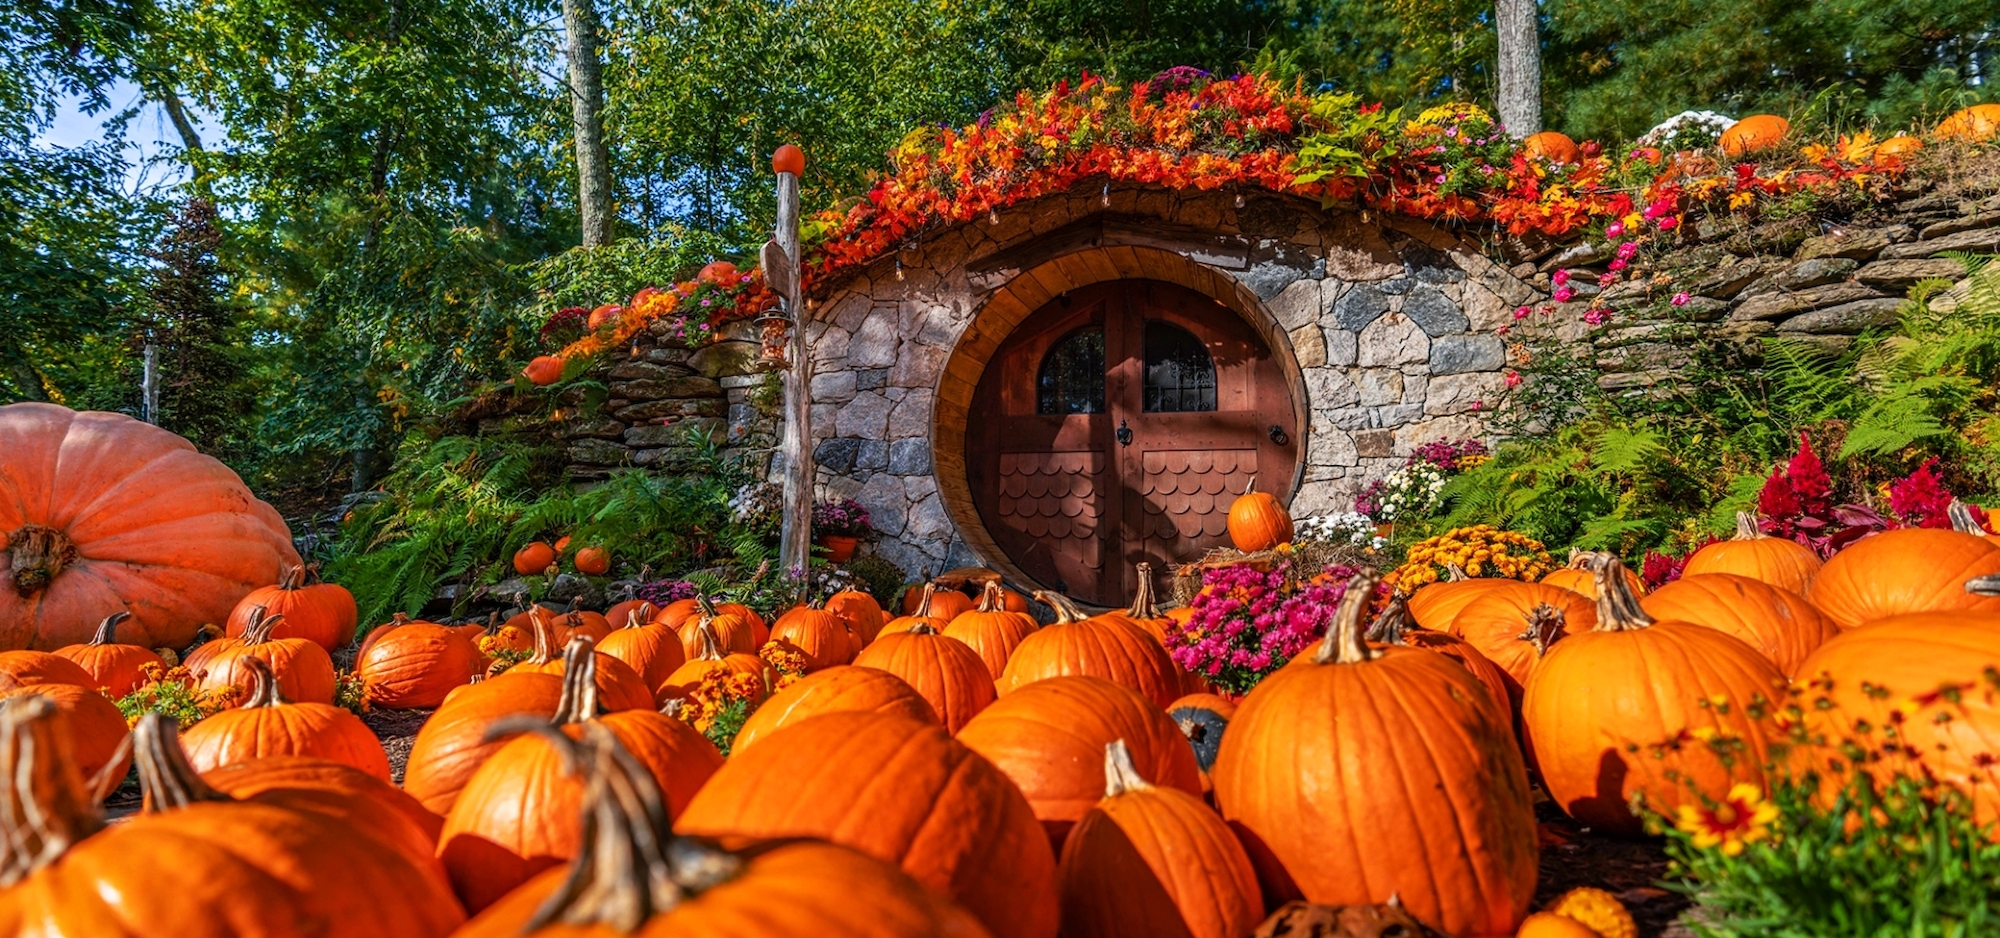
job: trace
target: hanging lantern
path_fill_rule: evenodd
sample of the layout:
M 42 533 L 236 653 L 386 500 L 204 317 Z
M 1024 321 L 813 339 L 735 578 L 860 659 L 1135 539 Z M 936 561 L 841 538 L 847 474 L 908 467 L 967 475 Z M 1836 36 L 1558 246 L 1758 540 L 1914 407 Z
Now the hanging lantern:
M 774 304 L 752 322 L 759 330 L 761 349 L 755 368 L 760 371 L 774 371 L 786 369 L 790 363 L 786 353 L 787 338 L 792 321 Z

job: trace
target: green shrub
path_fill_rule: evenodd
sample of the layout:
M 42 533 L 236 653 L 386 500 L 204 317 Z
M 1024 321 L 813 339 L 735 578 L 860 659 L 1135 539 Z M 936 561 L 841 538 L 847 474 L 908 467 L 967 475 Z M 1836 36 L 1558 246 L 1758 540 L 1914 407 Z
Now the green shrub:
M 908 581 L 902 569 L 880 556 L 870 555 L 856 558 L 845 566 L 846 571 L 854 580 L 858 587 L 872 596 L 883 608 L 888 609 L 900 601 Z

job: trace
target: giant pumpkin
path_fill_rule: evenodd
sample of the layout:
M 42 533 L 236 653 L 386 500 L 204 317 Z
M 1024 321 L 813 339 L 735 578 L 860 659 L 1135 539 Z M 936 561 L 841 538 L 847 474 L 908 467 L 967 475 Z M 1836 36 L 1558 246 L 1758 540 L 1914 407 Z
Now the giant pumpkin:
M 987 933 L 966 912 L 926 890 L 894 866 L 853 849 L 811 840 L 778 840 L 731 852 L 710 841 L 674 836 L 663 792 L 607 730 L 585 723 L 581 742 L 547 729 L 538 731 L 581 775 L 583 821 L 577 859 L 567 868 L 550 869 L 500 900 L 456 934 L 461 938 L 729 938 L 792 935 L 820 938 L 987 938 Z
M 845 664 L 811 674 L 772 695 L 746 719 L 732 743 L 732 753 L 740 752 L 761 738 L 781 728 L 823 713 L 856 711 L 897 713 L 932 723 L 940 722 L 931 704 L 906 682 L 892 673 L 875 668 Z
M 907 631 L 882 634 L 853 661 L 857 666 L 881 669 L 905 681 L 929 702 L 944 727 L 955 734 L 998 696 L 988 666 L 971 647 L 956 639 L 946 637 L 927 624 L 919 623 Z
M 1511 723 L 1512 715 L 1509 675 L 1465 640 L 1449 633 L 1416 627 L 1409 614 L 1406 598 L 1397 593 L 1370 627 L 1367 639 L 1387 645 L 1398 645 L 1432 651 L 1453 660 L 1471 672 L 1487 690 L 1496 708 L 1496 717 L 1503 722 Z
M 1199 769 L 1192 750 L 1172 719 L 1151 701 L 1126 687 L 1093 677 L 1067 676 L 1038 681 L 1006 696 L 977 715 L 956 734 L 959 741 L 995 764 L 1022 790 L 1058 852 L 1073 825 L 1102 799 L 1106 781 L 1101 758 L 1105 746 L 1122 739 L 1143 773 L 1163 786 L 1177 788 L 1198 798 L 1202 790 Z
M 186 729 L 181 740 L 195 769 L 205 772 L 240 762 L 272 756 L 301 756 L 321 758 L 352 766 L 386 782 L 392 777 L 389 762 L 380 740 L 364 722 L 345 709 L 326 704 L 288 702 L 282 696 L 267 664 L 260 659 L 246 658 L 244 664 L 253 681 L 249 698 L 238 707 L 217 713 Z
M 1509 936 L 1528 911 L 1537 879 L 1537 833 L 1525 769 L 1506 722 L 1499 720 L 1483 686 L 1464 667 L 1433 652 L 1404 647 L 1371 647 L 1364 641 L 1364 616 L 1377 580 L 1365 572 L 1351 581 L 1327 637 L 1304 663 L 1289 665 L 1267 678 L 1245 698 L 1223 741 L 1213 775 L 1217 807 L 1243 836 L 1270 902 L 1298 896 L 1323 905 L 1376 905 L 1398 895 L 1411 913 L 1433 928 L 1464 938 Z
M 1762 653 L 1788 677 L 1794 675 L 1799 664 L 1818 646 L 1840 633 L 1839 627 L 1800 595 L 1749 577 L 1726 573 L 1687 574 L 1642 598 L 1641 607 L 1655 618 L 1703 624 L 1739 638 Z
M 1243 938 L 1262 917 L 1263 901 L 1250 860 L 1229 827 L 1197 796 L 1149 782 L 1122 741 L 1114 741 L 1105 747 L 1103 797 L 1078 823 L 1061 853 L 1062 934 L 1067 938 L 1122 938 L 1129 935 Z
M 465 919 L 434 860 L 412 854 L 408 843 L 423 836 L 406 817 L 358 802 L 335 810 L 320 792 L 265 791 L 242 801 L 216 790 L 193 772 L 175 745 L 173 721 L 154 713 L 141 718 L 134 753 L 147 806 L 139 816 L 108 829 L 49 724 L 47 702 L 30 697 L 0 704 L 0 772 L 21 783 L 11 789 L 4 833 L 9 843 L 34 846 L 13 854 L 0 891 L 0 920 L 12 935 L 172 935 L 193 938 L 299 934 L 304 927 L 320 938 L 443 938 Z
M 454 889 L 469 910 L 480 910 L 543 870 L 576 856 L 581 842 L 579 819 L 584 787 L 566 763 L 564 751 L 543 734 L 531 733 L 508 742 L 474 772 L 447 814 L 438 842 L 438 853 L 450 875 Z M 686 722 L 646 708 L 599 715 L 595 666 L 598 658 L 588 640 L 578 636 L 566 647 L 563 696 L 551 722 L 566 734 L 581 734 L 585 723 L 602 725 L 663 790 L 669 809 L 677 814 L 723 762 L 715 746 Z
M 1720 801 L 1737 782 L 1762 786 L 1771 718 L 1785 693 L 1786 679 L 1768 659 L 1744 642 L 1716 629 L 1687 622 L 1654 621 L 1624 584 L 1625 567 L 1611 554 L 1591 554 L 1587 560 L 1598 579 L 1597 622 L 1592 630 L 1574 632 L 1557 643 L 1535 667 L 1524 692 L 1522 715 L 1526 737 L 1547 792 L 1567 813 L 1596 830 L 1636 837 L 1644 828 L 1629 803 L 1641 798 L 1648 810 L 1667 813 L 1703 797 Z
M 812 717 L 769 734 L 756 747 L 734 755 L 696 796 L 674 825 L 680 833 L 748 840 L 784 837 L 821 837 L 897 865 L 925 886 L 964 905 L 997 938 L 1050 938 L 1057 932 L 1055 858 L 1028 802 L 1000 770 L 934 724 L 891 713 L 841 712 Z
M 0 648 L 52 649 L 87 642 L 105 617 L 121 610 L 133 616 L 120 627 L 122 640 L 149 647 L 185 647 L 203 624 L 223 622 L 241 597 L 259 586 L 277 581 L 283 567 L 300 563 L 287 527 L 275 510 L 253 496 L 234 472 L 175 434 L 119 414 L 74 411 L 42 402 L 0 406 L 0 644 Z
M 1762 533 L 1756 516 L 1748 512 L 1740 512 L 1737 517 L 1737 528 L 1734 539 L 1707 544 L 1688 558 L 1683 568 L 1683 575 L 1722 573 L 1744 576 L 1803 595 L 1823 565 L 1818 555 L 1805 546 L 1789 539 L 1772 537 Z
M 1805 596 L 1843 629 L 1853 629 L 1887 617 L 1924 612 L 2000 613 L 2000 598 L 1969 593 L 1964 585 L 1973 578 L 2000 573 L 2000 544 L 1975 535 L 1942 529 L 1908 528 L 1884 532 L 1861 539 L 1833 556 L 1814 579 Z
M 1162 709 L 1181 696 L 1180 672 L 1159 641 L 1141 628 L 1123 620 L 1086 618 L 1066 596 L 1037 590 L 1035 598 L 1057 610 L 1057 621 L 1025 638 L 1011 656 L 997 686 L 1002 696 L 1042 679 L 1067 675 L 1098 677 L 1133 688 Z

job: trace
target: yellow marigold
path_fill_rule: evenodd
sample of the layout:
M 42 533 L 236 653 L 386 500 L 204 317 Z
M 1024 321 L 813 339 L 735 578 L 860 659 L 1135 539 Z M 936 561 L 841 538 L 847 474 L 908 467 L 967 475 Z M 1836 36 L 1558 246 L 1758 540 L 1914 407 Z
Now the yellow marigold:
M 1692 836 L 1692 845 L 1703 849 L 1719 846 L 1726 856 L 1740 855 L 1747 845 L 1769 838 L 1771 825 L 1780 817 L 1777 807 L 1766 800 L 1757 786 L 1747 783 L 1739 783 L 1718 803 L 1699 805 L 1683 805 L 1677 810 L 1676 828 Z
M 758 652 L 759 656 L 783 675 L 804 675 L 808 662 L 804 655 L 794 646 L 781 640 L 767 642 Z
M 1637 938 L 1636 923 L 1626 908 L 1608 891 L 1591 887 L 1580 887 L 1563 894 L 1546 910 L 1583 924 L 1604 938 Z
M 1411 129 L 1435 129 L 1447 123 L 1462 123 L 1474 120 L 1480 120 L 1489 123 L 1493 122 L 1491 116 L 1477 105 L 1463 102 L 1455 102 L 1435 106 L 1420 113 L 1410 125 Z

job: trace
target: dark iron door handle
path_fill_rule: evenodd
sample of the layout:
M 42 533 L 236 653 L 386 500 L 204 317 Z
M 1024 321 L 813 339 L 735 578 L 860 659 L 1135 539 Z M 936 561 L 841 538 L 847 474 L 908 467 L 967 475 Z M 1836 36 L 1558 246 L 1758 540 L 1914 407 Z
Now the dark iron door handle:
M 1289 436 L 1283 428 L 1274 424 L 1269 427 L 1268 432 L 1268 436 L 1276 445 L 1283 446 L 1287 445 L 1289 441 Z
M 1121 419 L 1120 426 L 1115 430 L 1115 435 L 1119 443 L 1124 446 L 1129 446 L 1133 439 L 1133 433 L 1126 421 Z

